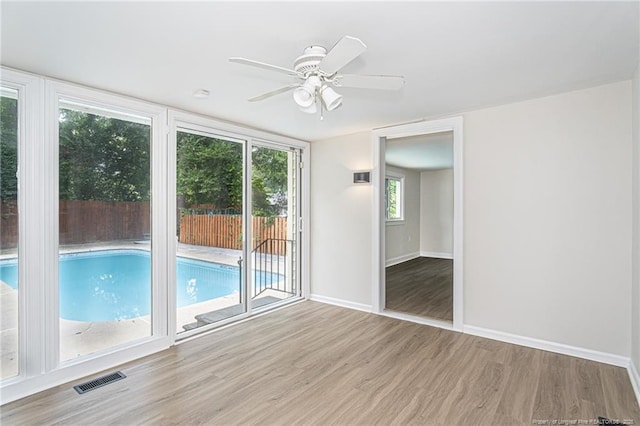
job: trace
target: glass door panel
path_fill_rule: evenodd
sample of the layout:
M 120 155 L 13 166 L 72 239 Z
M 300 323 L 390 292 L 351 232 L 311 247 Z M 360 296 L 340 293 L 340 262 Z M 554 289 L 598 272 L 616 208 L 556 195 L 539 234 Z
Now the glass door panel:
M 180 333 L 219 322 L 246 312 L 246 307 L 242 268 L 243 239 L 244 167 L 244 141 L 235 141 L 187 130 L 181 130 L 177 132 L 176 163 L 177 226 L 176 289 L 176 332 Z
M 297 226 L 298 216 L 298 200 L 297 196 L 299 163 L 297 150 L 285 150 L 255 144 L 252 148 L 252 201 L 251 218 L 252 235 L 251 254 L 252 264 L 250 293 L 252 308 L 257 309 L 300 295 L 300 290 L 297 276 L 298 264 Z
M 151 237 L 150 230 L 151 208 L 150 204 L 151 190 L 150 151 L 151 129 L 150 120 L 107 111 L 89 106 L 61 102 L 59 113 L 59 274 L 60 360 L 64 361 L 122 344 L 151 335 Z
M 0 264 L 0 379 L 10 378 L 19 374 L 19 366 L 18 357 L 19 353 L 18 318 L 19 309 L 18 278 L 18 183 L 17 175 L 18 165 L 18 91 L 2 87 L 0 91 Z

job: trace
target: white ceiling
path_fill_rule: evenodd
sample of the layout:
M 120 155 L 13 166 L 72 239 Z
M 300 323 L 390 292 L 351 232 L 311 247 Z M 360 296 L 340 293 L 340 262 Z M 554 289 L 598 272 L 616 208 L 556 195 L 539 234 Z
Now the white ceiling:
M 442 132 L 437 133 L 390 139 L 386 140 L 385 161 L 388 165 L 421 171 L 446 169 L 453 167 L 453 132 Z
M 446 2 L 282 2 L 195 2 L 68 2 L 1 2 L 1 61 L 3 65 L 129 95 L 306 140 L 315 140 L 364 130 L 607 83 L 630 78 L 638 61 L 639 39 L 639 2 Z M 227 62 L 230 56 L 241 56 L 290 68 L 307 45 L 320 44 L 329 48 L 345 34 L 363 39 L 369 50 L 342 70 L 346 73 L 405 75 L 407 85 L 398 92 L 340 88 L 345 100 L 341 108 L 326 114 L 324 121 L 299 111 L 288 93 L 257 103 L 247 103 L 248 98 L 290 83 L 288 76 Z M 193 99 L 192 93 L 201 87 L 212 91 L 209 100 Z

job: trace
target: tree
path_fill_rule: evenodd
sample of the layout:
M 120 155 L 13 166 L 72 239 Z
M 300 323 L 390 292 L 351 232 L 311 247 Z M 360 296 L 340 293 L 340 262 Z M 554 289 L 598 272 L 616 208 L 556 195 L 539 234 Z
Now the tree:
M 60 199 L 81 200 L 124 201 L 148 201 L 150 197 L 150 129 L 149 125 L 68 109 L 61 109 L 59 123 L 59 160 Z
M 177 139 L 177 194 L 184 197 L 187 206 L 201 205 L 206 204 L 213 205 L 215 209 L 235 209 L 241 211 L 242 207 L 242 174 L 243 170 L 242 145 L 238 143 L 184 132 L 178 132 Z
M 60 200 L 145 201 L 150 200 L 150 125 L 61 107 L 59 119 L 59 186 Z M 185 205 L 213 205 L 215 209 L 230 209 L 238 212 L 242 210 L 243 196 L 242 180 L 243 176 L 243 148 L 241 143 L 184 132 L 177 132 L 177 194 L 184 199 Z M 287 203 L 288 152 L 264 147 L 254 147 L 252 153 L 252 172 L 253 216 L 278 216 L 286 213 Z M 0 124 L 2 199 L 17 199 L 17 100 L 2 96 L 0 104 Z
M 243 195 L 242 191 L 243 153 L 241 143 L 183 132 L 177 132 L 177 195 L 183 197 L 185 206 L 212 205 L 214 210 L 231 210 L 237 212 L 242 210 Z M 260 147 L 254 147 L 252 154 L 252 180 L 253 216 L 278 216 L 287 210 L 287 194 L 288 152 Z
M 287 194 L 288 186 L 288 152 L 262 147 L 254 147 L 252 154 L 252 163 L 253 161 L 252 176 L 253 214 L 257 216 L 278 216 L 286 213 L 288 198 Z

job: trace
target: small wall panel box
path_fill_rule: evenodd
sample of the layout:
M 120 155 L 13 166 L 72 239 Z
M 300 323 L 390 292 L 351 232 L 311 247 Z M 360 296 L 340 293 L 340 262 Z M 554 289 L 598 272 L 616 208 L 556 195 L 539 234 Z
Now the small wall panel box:
M 366 184 L 370 183 L 370 171 L 355 171 L 353 174 L 353 183 L 360 184 Z

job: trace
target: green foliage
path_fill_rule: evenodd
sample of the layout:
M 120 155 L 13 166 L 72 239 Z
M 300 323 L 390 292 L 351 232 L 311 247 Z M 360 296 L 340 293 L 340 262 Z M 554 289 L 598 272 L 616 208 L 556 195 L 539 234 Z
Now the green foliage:
M 243 160 L 242 144 L 183 132 L 178 132 L 177 139 L 177 194 L 184 197 L 186 206 L 202 205 L 206 204 L 215 206 L 215 209 L 242 209 L 242 174 Z
M 241 144 L 211 137 L 182 132 L 177 133 L 177 195 L 184 199 L 184 207 L 211 205 L 215 210 L 234 209 L 238 211 L 242 209 L 242 181 L 243 153 Z M 288 169 L 287 152 L 260 147 L 254 147 L 252 154 L 252 176 L 253 216 L 278 216 L 287 210 L 287 175 Z
M 67 109 L 61 109 L 59 123 L 59 167 L 60 199 L 77 200 L 127 201 L 145 201 L 150 199 L 150 126 L 143 124 Z
M 61 109 L 59 120 L 59 182 L 60 199 L 75 200 L 129 201 L 150 200 L 150 126 L 119 119 L 68 109 Z M 228 209 L 241 210 L 243 201 L 242 175 L 243 171 L 243 144 L 184 132 L 177 132 L 177 195 L 183 202 L 180 207 L 211 205 L 218 210 Z M 262 147 L 254 147 L 251 157 L 252 161 L 252 173 L 253 215 L 271 217 L 285 215 L 287 207 L 288 152 Z M 17 199 L 17 100 L 2 96 L 0 100 L 1 199 Z
M 3 200 L 17 200 L 17 172 L 18 150 L 17 144 L 18 122 L 17 99 L 13 99 L 8 97 L 0 97 L 0 198 Z
M 252 154 L 252 160 L 253 164 L 252 175 L 253 215 L 266 217 L 279 216 L 285 213 L 287 208 L 287 200 L 288 152 L 262 147 L 254 147 Z
M 385 192 L 386 214 L 386 219 L 398 219 L 399 217 L 398 205 L 399 181 L 393 179 L 385 178 Z

